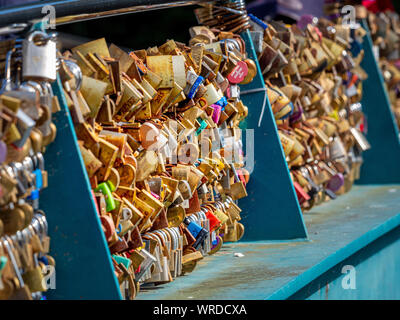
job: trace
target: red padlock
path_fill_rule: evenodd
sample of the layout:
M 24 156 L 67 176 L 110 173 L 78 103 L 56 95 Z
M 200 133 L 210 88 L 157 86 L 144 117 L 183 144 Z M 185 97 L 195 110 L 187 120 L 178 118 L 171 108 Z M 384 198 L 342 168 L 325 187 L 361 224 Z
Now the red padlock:
M 294 181 L 293 183 L 298 199 L 300 204 L 301 204 L 311 199 L 310 198 L 310 197 L 306 191 L 302 188 L 298 182 Z
M 239 179 L 244 185 L 245 187 L 247 182 L 242 171 L 242 169 L 236 169 Z
M 102 215 L 100 218 L 105 235 L 107 242 L 111 241 L 112 239 L 112 237 L 115 232 L 115 226 L 113 221 L 111 217 L 107 215 Z
M 213 231 L 220 226 L 221 222 L 209 209 L 206 213 L 206 216 L 210 223 L 210 231 Z
M 239 61 L 235 67 L 232 71 L 227 77 L 230 83 L 237 84 L 243 81 L 247 75 L 248 73 L 248 68 L 247 64 L 243 61 Z

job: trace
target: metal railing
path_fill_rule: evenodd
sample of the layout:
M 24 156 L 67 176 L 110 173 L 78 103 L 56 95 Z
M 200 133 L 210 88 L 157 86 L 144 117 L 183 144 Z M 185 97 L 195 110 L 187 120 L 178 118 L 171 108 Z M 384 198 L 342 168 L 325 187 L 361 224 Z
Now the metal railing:
M 42 7 L 49 5 L 55 7 L 56 19 L 56 25 L 64 24 L 100 18 L 138 12 L 193 5 L 206 3 L 212 1 L 206 0 L 175 1 L 155 0 L 83 0 L 61 0 L 59 1 L 41 1 L 33 2 L 28 4 L 0 9 L 0 28 L 8 26 L 16 23 L 37 22 L 44 18 L 46 14 L 42 13 Z

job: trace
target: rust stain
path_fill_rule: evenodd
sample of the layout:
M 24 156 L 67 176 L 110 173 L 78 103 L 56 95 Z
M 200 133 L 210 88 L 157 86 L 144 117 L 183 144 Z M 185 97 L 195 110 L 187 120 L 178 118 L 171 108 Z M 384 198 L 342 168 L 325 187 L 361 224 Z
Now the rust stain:
M 325 295 L 326 293 L 325 300 L 329 300 L 328 296 L 329 290 L 329 283 L 327 282 L 325 289 Z

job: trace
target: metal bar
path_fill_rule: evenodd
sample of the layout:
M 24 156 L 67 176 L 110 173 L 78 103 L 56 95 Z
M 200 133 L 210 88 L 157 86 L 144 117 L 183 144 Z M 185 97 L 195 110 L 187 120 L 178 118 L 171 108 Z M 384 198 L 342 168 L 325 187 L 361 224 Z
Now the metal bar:
M 170 1 L 160 0 L 104 0 L 62 0 L 60 1 L 42 1 L 35 3 L 7 8 L 0 10 L 0 27 L 7 26 L 11 24 L 32 21 L 37 21 L 45 17 L 47 13 L 42 13 L 42 8 L 47 5 L 55 7 L 56 17 L 56 24 L 58 25 L 82 21 L 131 13 L 191 5 L 210 2 L 209 0 Z

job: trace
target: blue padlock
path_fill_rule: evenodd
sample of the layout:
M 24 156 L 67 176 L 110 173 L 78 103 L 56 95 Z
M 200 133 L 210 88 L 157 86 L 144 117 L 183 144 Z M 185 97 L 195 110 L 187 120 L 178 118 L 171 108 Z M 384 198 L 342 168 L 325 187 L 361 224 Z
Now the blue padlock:
M 187 95 L 188 100 L 189 99 L 192 99 L 195 95 L 196 94 L 199 87 L 199 86 L 203 83 L 204 79 L 202 76 L 198 76 L 193 84 L 190 89 Z
M 222 110 L 224 110 L 226 105 L 228 104 L 228 102 L 225 96 L 224 95 L 221 99 L 214 103 L 214 104 L 218 105 L 222 107 Z
M 257 17 L 250 13 L 248 15 L 251 20 L 263 28 L 264 30 L 268 28 L 268 25 L 263 21 Z
M 33 171 L 33 173 L 35 176 L 35 188 L 27 198 L 27 200 L 32 206 L 35 210 L 39 209 L 39 191 L 42 189 L 43 185 L 43 180 L 42 171 L 39 169 L 37 169 Z
M 39 169 L 37 169 L 33 171 L 33 174 L 35 174 L 35 185 L 37 190 L 41 190 L 43 186 L 43 180 L 42 171 Z
M 186 217 L 183 221 L 190 233 L 196 238 L 196 242 L 193 244 L 193 248 L 197 249 L 201 246 L 208 235 L 210 233 L 205 229 L 203 228 L 195 222 L 190 222 L 190 220 Z

